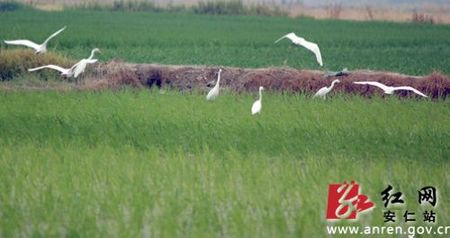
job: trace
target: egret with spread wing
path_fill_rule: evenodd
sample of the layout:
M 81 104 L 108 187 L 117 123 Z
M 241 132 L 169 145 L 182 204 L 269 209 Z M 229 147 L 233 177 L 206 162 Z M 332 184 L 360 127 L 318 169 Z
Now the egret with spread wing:
M 98 61 L 96 60 L 98 59 L 93 59 L 95 53 L 101 51 L 97 48 L 94 48 L 91 52 L 91 54 L 89 58 L 80 60 L 77 64 L 72 67 L 74 76 L 74 78 L 77 78 L 80 74 L 84 72 L 87 65 L 88 64 L 92 64 Z
M 223 69 L 219 69 L 218 73 L 218 77 L 216 85 L 210 90 L 206 97 L 207 100 L 212 100 L 216 99 L 219 94 L 219 85 L 221 77 L 220 78 L 222 70 Z
M 262 90 L 264 90 L 264 89 L 261 85 L 259 88 L 259 99 L 253 103 L 251 110 L 252 115 L 259 114 L 261 112 L 262 104 Z
M 29 69 L 27 70 L 31 72 L 41 70 L 47 68 L 56 70 L 60 72 L 62 76 L 70 77 L 74 76 L 73 77 L 77 78 L 79 74 L 83 73 L 87 65 L 88 64 L 92 64 L 98 61 L 96 60 L 98 59 L 92 59 L 94 56 L 95 52 L 99 51 L 100 50 L 96 48 L 94 49 L 93 49 L 89 58 L 81 60 L 70 68 L 65 68 L 55 65 L 47 65 Z
M 373 81 L 361 81 L 359 82 L 354 82 L 354 84 L 367 85 L 375 86 L 383 90 L 385 94 L 393 94 L 394 91 L 401 90 L 413 91 L 415 93 L 423 97 L 429 97 L 418 90 L 412 87 L 408 86 L 403 86 L 395 87 L 387 86 L 381 83 Z
M 63 27 L 63 28 L 54 33 L 50 36 L 41 44 L 40 45 L 29 40 L 25 40 L 23 39 L 19 40 L 3 41 L 7 44 L 12 45 L 21 45 L 29 47 L 34 49 L 36 54 L 45 53 L 47 52 L 47 42 L 67 28 L 65 27 Z
M 326 94 L 328 94 L 333 88 L 336 83 L 340 83 L 340 80 L 337 79 L 333 81 L 330 87 L 324 87 L 318 90 L 314 96 L 315 97 L 320 97 L 324 99 L 326 99 Z
M 296 33 L 290 33 L 282 37 L 276 41 L 274 42 L 276 43 L 281 40 L 285 38 L 286 38 L 290 39 L 293 43 L 297 45 L 302 46 L 311 51 L 315 54 L 317 62 L 318 62 L 320 66 L 323 66 L 323 63 L 320 50 L 317 44 L 312 42 L 307 41 L 303 38 L 298 36 L 294 34 Z

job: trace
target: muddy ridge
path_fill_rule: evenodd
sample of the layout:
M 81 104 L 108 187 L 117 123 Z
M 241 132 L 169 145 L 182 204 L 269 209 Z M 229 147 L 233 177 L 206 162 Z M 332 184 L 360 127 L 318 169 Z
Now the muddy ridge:
M 330 85 L 331 81 L 337 78 L 342 82 L 334 88 L 334 92 L 345 92 L 370 97 L 375 94 L 383 95 L 383 90 L 370 86 L 353 84 L 354 81 L 376 81 L 391 86 L 411 86 L 433 98 L 446 98 L 450 92 L 450 76 L 435 73 L 425 76 L 412 76 L 389 72 L 382 72 L 363 70 L 351 71 L 349 75 L 335 76 L 326 76 L 324 71 L 302 70 L 290 68 L 261 68 L 257 69 L 222 67 L 221 87 L 237 92 L 248 91 L 257 91 L 259 86 L 263 86 L 269 90 L 290 92 L 315 93 L 319 88 Z M 151 64 L 132 64 L 114 60 L 109 62 L 97 65 L 91 74 L 85 78 L 82 88 L 89 89 L 116 89 L 125 85 L 142 88 L 146 87 L 153 88 L 184 90 L 206 90 L 215 84 L 219 67 L 207 66 L 186 66 Z M 404 91 L 396 91 L 395 94 L 404 97 L 416 97 L 415 93 Z

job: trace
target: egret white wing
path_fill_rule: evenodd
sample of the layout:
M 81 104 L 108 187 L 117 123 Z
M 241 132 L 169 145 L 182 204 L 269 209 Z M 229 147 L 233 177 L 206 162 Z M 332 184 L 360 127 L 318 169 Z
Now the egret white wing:
M 68 71 L 70 69 L 66 69 L 55 65 L 47 65 L 39 67 L 29 69 L 27 70 L 31 72 L 39 70 L 46 68 L 53 69 L 58 71 L 62 73 L 64 73 Z
M 378 87 L 385 91 L 386 91 L 390 88 L 389 87 L 385 85 L 378 82 L 372 81 L 361 81 L 357 82 L 352 82 L 355 84 L 370 85 Z
M 87 65 L 87 64 L 91 64 L 96 62 L 99 60 L 95 59 L 90 60 L 86 59 L 83 59 L 71 67 L 71 70 L 73 70 L 75 79 L 78 75 L 84 72 Z
M 31 41 L 27 40 L 13 40 L 9 41 L 3 41 L 7 44 L 12 45 L 21 45 L 26 46 L 32 48 L 36 50 L 39 50 L 41 46 Z
M 253 115 L 260 112 L 261 108 L 261 102 L 262 101 L 258 100 L 254 102 L 251 109 L 252 115 Z
M 65 30 L 66 26 L 64 27 L 51 35 L 45 40 L 44 44 L 45 44 L 51 39 L 60 33 L 64 30 Z
M 80 62 L 73 66 L 74 77 L 77 78 L 78 76 L 79 75 L 84 72 L 85 69 L 87 64 L 87 60 L 84 59 L 80 61 Z
M 206 98 L 208 100 L 215 100 L 215 99 L 219 94 L 219 87 L 216 83 L 216 86 L 209 91 Z
M 318 90 L 314 96 L 315 97 L 319 96 L 323 96 L 323 94 L 327 91 L 327 87 L 322 87 L 322 88 Z
M 418 90 L 412 87 L 408 86 L 402 86 L 400 87 L 396 87 L 393 89 L 398 90 L 405 90 L 412 91 L 417 94 L 423 97 L 429 97 Z
M 302 45 L 302 42 L 306 41 L 305 40 L 304 38 L 296 36 L 295 34 L 291 33 L 292 34 L 288 34 L 286 37 L 290 39 L 294 44 L 298 45 Z
M 321 53 L 319 48 L 317 44 L 311 42 L 305 41 L 303 41 L 299 43 L 301 45 L 314 53 L 316 57 L 316 59 L 320 66 L 323 66 L 323 63 Z
M 73 70 L 81 63 L 85 60 L 83 59 L 81 60 L 72 66 L 70 69 Z
M 275 43 L 276 43 L 285 38 L 286 38 L 290 39 L 293 43 L 299 45 L 301 40 L 305 40 L 304 39 L 295 35 L 296 34 L 292 32 L 290 33 L 289 33 L 283 36 L 274 42 Z
M 90 59 L 92 60 L 86 60 L 86 63 L 91 64 L 95 63 L 99 60 L 95 59 Z

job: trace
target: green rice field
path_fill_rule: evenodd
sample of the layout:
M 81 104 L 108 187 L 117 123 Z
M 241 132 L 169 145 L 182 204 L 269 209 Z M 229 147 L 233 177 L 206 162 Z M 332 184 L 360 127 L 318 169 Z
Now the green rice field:
M 307 18 L 294 19 L 277 17 L 196 15 L 189 13 L 152 13 L 144 12 L 138 13 L 99 11 L 79 11 L 49 12 L 25 10 L 21 11 L 0 13 L 0 38 L 5 40 L 24 38 L 40 42 L 46 40 L 47 36 L 64 26 L 68 27 L 63 33 L 49 43 L 49 48 L 70 58 L 77 59 L 89 56 L 90 50 L 98 46 L 102 51 L 100 59 L 105 61 L 116 58 L 130 62 L 143 63 L 214 65 L 249 67 L 289 66 L 296 68 L 319 69 L 313 54 L 303 49 L 291 47 L 289 41 L 285 40 L 274 45 L 274 41 L 288 32 L 294 32 L 308 40 L 318 43 L 322 53 L 324 64 L 323 69 L 336 70 L 344 68 L 359 69 L 384 70 L 416 75 L 430 74 L 434 71 L 450 74 L 450 26 L 421 24 L 377 22 L 360 22 L 323 20 L 319 21 Z M 1 44 L 2 50 L 6 48 L 6 44 Z

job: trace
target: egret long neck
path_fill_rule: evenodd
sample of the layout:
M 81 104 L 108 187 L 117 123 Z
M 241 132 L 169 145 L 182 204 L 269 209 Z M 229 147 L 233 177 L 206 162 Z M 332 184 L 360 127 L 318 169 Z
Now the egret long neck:
M 90 60 L 94 57 L 95 51 L 94 49 L 92 52 L 91 50 L 91 54 L 89 58 L 88 59 Z
M 221 77 L 221 72 L 219 72 L 218 75 L 218 79 L 216 85 L 219 85 Z
M 337 82 L 335 81 L 334 80 L 329 88 L 331 90 Z
M 263 90 L 259 89 L 259 100 L 262 101 L 262 91 Z

